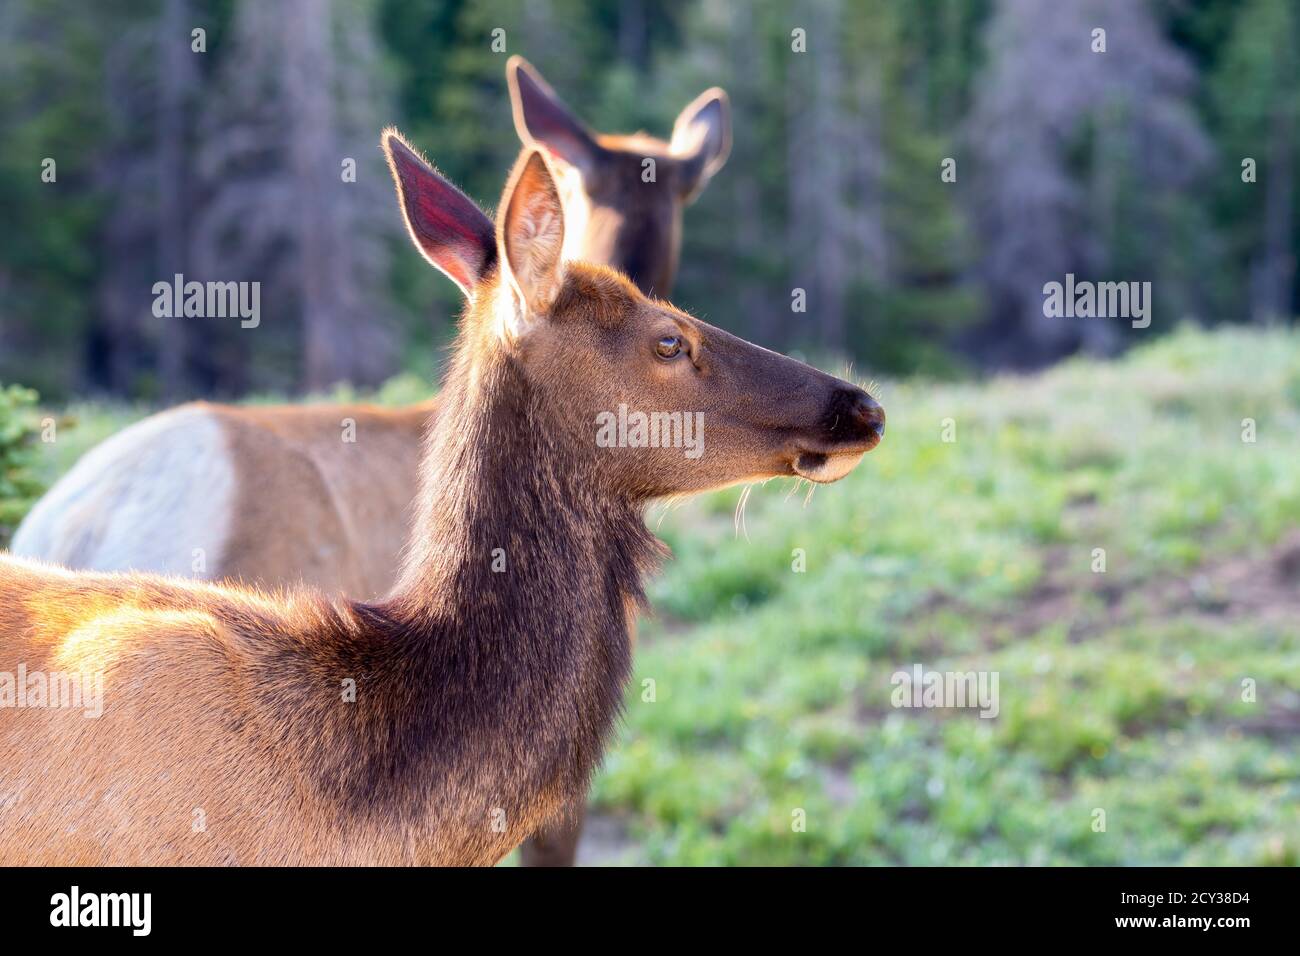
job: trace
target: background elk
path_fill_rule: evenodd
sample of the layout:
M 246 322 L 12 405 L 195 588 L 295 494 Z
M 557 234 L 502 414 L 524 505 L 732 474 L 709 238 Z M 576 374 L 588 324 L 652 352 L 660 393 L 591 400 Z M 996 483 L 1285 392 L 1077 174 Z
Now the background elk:
M 399 582 L 385 601 L 364 604 L 303 589 L 275 594 L 150 575 L 77 573 L 22 559 L 0 557 L 0 671 L 103 673 L 103 717 L 52 708 L 14 709 L 0 725 L 0 863 L 431 863 L 492 864 L 584 790 L 618 712 L 630 664 L 629 626 L 643 596 L 641 578 L 663 550 L 641 518 L 647 500 L 785 474 L 830 482 L 847 474 L 883 434 L 884 412 L 865 391 L 794 360 L 769 352 L 651 299 L 611 268 L 563 261 L 564 217 L 556 183 L 540 151 L 525 149 L 506 186 L 496 226 L 391 132 L 383 137 L 410 234 L 425 256 L 461 286 L 469 302 L 424 455 L 416 517 Z M 596 416 L 623 403 L 638 409 L 699 410 L 707 423 L 707 450 L 694 460 L 673 448 L 602 448 L 594 440 Z M 355 681 L 355 702 L 342 700 L 347 681 Z
M 15 535 L 13 553 L 90 571 L 140 570 L 272 587 L 299 582 L 362 599 L 385 595 L 394 583 L 416 489 L 420 439 L 438 399 L 394 410 L 364 404 L 254 407 L 193 403 L 155 415 L 126 429 L 88 453 L 32 510 Z M 641 134 L 623 136 L 591 134 L 525 60 L 515 55 L 506 66 L 515 124 L 522 141 L 539 145 L 557 160 L 558 184 L 569 223 L 564 255 L 620 268 L 646 293 L 668 296 L 677 267 L 682 211 L 725 161 L 731 144 L 727 94 L 716 88 L 704 92 L 678 115 L 670 143 Z M 526 864 L 572 864 L 581 815 L 577 809 L 571 825 L 524 850 Z M 355 442 L 342 441 L 344 422 L 355 423 Z M 654 180 L 644 177 L 646 159 L 654 160 Z

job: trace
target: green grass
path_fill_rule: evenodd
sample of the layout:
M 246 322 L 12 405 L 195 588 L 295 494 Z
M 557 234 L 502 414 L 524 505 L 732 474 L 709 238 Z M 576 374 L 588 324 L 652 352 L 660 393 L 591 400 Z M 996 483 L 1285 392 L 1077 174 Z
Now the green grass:
M 1300 337 L 1279 333 L 1184 331 L 1110 364 L 1078 360 L 1036 378 L 1008 378 L 981 385 L 889 384 L 882 395 L 890 419 L 886 440 L 847 480 L 812 494 L 777 481 L 750 494 L 741 535 L 734 530 L 735 490 L 695 501 L 654 518 L 676 555 L 651 590 L 657 617 L 643 623 L 624 731 L 594 789 L 597 809 L 621 821 L 629 859 L 666 864 L 973 864 L 1300 863 L 1300 599 L 1285 613 L 1275 608 L 1300 582 L 1279 580 L 1273 556 L 1300 515 Z M 935 670 L 998 671 L 1001 713 L 990 721 L 970 711 L 893 709 L 889 676 L 918 662 Z M 1261 594 L 1238 601 L 1238 580 L 1258 583 Z M 1242 418 L 1256 419 L 1257 442 L 1242 442 Z M 1256 703 L 1242 703 L 1241 681 L 1256 681 Z M 1092 572 L 1094 548 L 1106 549 L 1106 573 Z M 943 442 L 943 419 L 955 420 L 955 442 Z M 806 554 L 806 572 L 791 570 L 795 548 Z M 806 811 L 806 831 L 791 829 L 795 809 Z M 655 680 L 655 702 L 641 699 L 646 678 Z M 1105 811 L 1105 833 L 1092 829 L 1096 809 Z
M 1277 559 L 1300 519 L 1300 336 L 1279 332 L 1184 330 L 1112 363 L 1074 361 L 1041 376 L 975 384 L 888 383 L 881 397 L 890 417 L 887 438 L 846 481 L 814 491 L 777 481 L 753 490 L 738 534 L 735 490 L 652 511 L 649 519 L 676 554 L 650 589 L 656 615 L 642 622 L 625 724 L 595 784 L 593 800 L 605 838 L 590 845 L 595 859 L 675 864 L 1300 864 L 1300 581 L 1286 578 Z M 892 708 L 890 675 L 915 663 L 930 669 L 998 672 L 1001 713 L 986 721 L 971 711 Z M 94 442 L 140 414 L 140 409 L 69 408 L 76 422 L 44 464 L 52 478 Z M 388 388 L 381 400 L 415 401 L 423 387 L 407 378 Z M 1243 418 L 1256 420 L 1257 442 L 1242 442 Z M 1105 549 L 1106 572 L 1091 570 L 1097 548 Z M 1255 702 L 1241 699 L 1246 679 L 1255 681 Z M 945 418 L 955 423 L 955 442 L 942 440 Z M 807 570 L 792 570 L 798 548 Z

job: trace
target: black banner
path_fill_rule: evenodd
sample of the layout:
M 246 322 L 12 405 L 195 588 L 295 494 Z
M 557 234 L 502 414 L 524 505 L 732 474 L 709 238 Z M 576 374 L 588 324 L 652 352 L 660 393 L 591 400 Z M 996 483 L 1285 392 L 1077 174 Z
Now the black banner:
M 319 939 L 330 943 L 451 932 L 475 928 L 505 935 L 547 925 L 567 935 L 610 920 L 640 939 L 686 927 L 765 932 L 775 919 L 802 933 L 849 932 L 862 941 L 920 933 L 916 940 L 1040 940 L 1045 931 L 1070 940 L 1107 936 L 1155 940 L 1213 939 L 1218 946 L 1246 940 L 1258 930 L 1278 932 L 1293 921 L 1298 878 L 1295 870 L 1139 868 L 1125 869 L 558 870 L 499 868 L 491 870 L 303 869 L 18 869 L 0 870 L 0 911 L 6 942 L 76 936 L 81 942 L 112 938 L 129 944 L 151 940 L 203 943 Z

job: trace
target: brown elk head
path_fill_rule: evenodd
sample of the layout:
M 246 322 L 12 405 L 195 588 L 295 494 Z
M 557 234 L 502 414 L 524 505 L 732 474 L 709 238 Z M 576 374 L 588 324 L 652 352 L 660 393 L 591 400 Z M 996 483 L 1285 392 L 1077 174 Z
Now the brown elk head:
M 516 54 L 506 66 L 516 129 L 524 144 L 540 146 L 552 160 L 567 217 L 565 257 L 617 264 L 645 294 L 669 295 L 678 265 L 682 211 L 725 163 L 731 144 L 729 105 L 726 93 L 717 87 L 703 92 L 678 115 L 670 143 L 644 134 L 606 135 L 589 132 L 528 62 Z
M 556 179 L 539 149 L 525 149 L 508 180 L 495 224 L 424 162 L 394 131 L 383 137 L 410 234 L 427 258 L 457 282 L 471 299 L 458 358 L 460 381 L 500 382 L 491 369 L 506 366 L 537 399 L 528 409 L 531 428 L 546 430 L 545 445 L 573 458 L 573 468 L 596 477 L 604 491 L 633 500 L 706 490 L 748 480 L 794 475 L 825 483 L 845 476 L 883 437 L 884 410 L 860 388 L 699 321 L 668 304 L 646 296 L 624 277 L 609 268 L 564 260 L 565 218 Z M 490 387 L 460 398 L 464 403 L 492 399 Z

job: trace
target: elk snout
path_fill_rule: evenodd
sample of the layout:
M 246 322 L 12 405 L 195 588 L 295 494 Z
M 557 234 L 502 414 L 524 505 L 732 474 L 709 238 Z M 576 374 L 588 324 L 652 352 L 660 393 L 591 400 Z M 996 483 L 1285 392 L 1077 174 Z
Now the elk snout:
M 828 431 L 833 442 L 848 444 L 866 443 L 868 450 L 878 444 L 884 433 L 885 415 L 883 408 L 865 391 L 858 389 L 841 389 L 833 399 L 826 416 L 830 419 Z
M 824 439 L 828 446 L 827 451 L 868 451 L 875 447 L 883 436 L 885 424 L 885 414 L 883 409 L 865 390 L 849 387 L 841 387 L 834 392 L 823 414 L 821 423 L 825 432 Z
M 832 394 L 822 415 L 817 432 L 809 437 L 792 463 L 792 469 L 797 475 L 822 483 L 836 481 L 851 471 L 865 453 L 875 448 L 883 437 L 886 417 L 883 408 L 864 390 L 852 387 L 839 387 Z
M 876 442 L 883 438 L 885 427 L 886 417 L 883 407 L 869 395 L 864 392 L 858 403 L 857 414 L 860 422 L 875 435 Z

